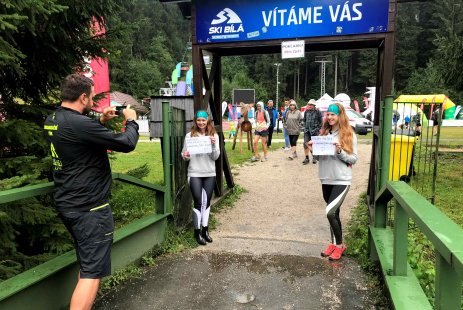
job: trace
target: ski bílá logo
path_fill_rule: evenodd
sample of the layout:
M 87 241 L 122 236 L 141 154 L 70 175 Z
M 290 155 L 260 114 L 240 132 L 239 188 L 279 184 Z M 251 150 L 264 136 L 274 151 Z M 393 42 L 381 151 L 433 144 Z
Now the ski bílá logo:
M 209 28 L 209 34 L 231 34 L 235 33 L 244 32 L 244 30 L 242 22 L 238 15 L 232 10 L 228 8 L 225 8 L 217 14 L 215 19 L 213 19 L 211 23 L 212 27 Z M 227 25 L 221 25 L 225 23 Z

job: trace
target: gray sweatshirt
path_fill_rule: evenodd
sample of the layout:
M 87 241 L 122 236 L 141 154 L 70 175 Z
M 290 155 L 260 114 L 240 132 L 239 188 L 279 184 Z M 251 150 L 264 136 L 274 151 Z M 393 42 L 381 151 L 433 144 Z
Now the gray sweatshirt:
M 319 177 L 322 184 L 337 185 L 350 185 L 352 178 L 352 165 L 356 163 L 358 159 L 357 150 L 357 137 L 353 132 L 353 153 L 349 154 L 342 150 L 340 154 L 338 154 L 327 156 L 317 156 L 319 161 Z M 331 134 L 333 137 L 333 142 L 339 142 L 338 131 L 336 131 Z
M 182 150 L 182 156 L 184 160 L 189 161 L 188 172 L 188 177 L 207 177 L 216 176 L 215 162 L 219 157 L 220 155 L 219 138 L 217 134 L 214 135 L 216 143 L 212 146 L 212 153 L 208 154 L 198 154 L 190 155 L 190 158 L 184 158 L 183 154 L 187 150 L 185 142 Z M 187 133 L 185 138 L 191 138 L 191 132 Z

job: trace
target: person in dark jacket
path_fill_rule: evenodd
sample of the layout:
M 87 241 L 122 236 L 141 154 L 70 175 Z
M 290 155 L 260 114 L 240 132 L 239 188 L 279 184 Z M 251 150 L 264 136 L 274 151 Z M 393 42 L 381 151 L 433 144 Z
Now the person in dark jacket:
M 278 113 L 276 108 L 274 106 L 273 100 L 268 100 L 267 106 L 265 109 L 268 113 L 270 117 L 270 125 L 268 129 L 267 147 L 270 148 L 271 148 L 272 138 L 275 125 L 276 127 L 276 122 L 278 117 Z
M 323 116 L 321 111 L 316 108 L 316 102 L 314 99 L 310 99 L 307 104 L 307 108 L 304 113 L 303 124 L 304 122 L 304 142 L 303 146 L 304 148 L 305 158 L 302 163 L 304 165 L 310 163 L 309 155 L 310 151 L 308 146 L 308 142 L 311 141 L 312 136 L 318 136 L 321 128 L 323 124 Z M 313 157 L 312 161 L 314 165 L 318 161 Z
M 128 107 L 122 111 L 126 124 L 125 133 L 116 133 L 104 127 L 104 123 L 116 117 L 115 108 L 106 107 L 98 121 L 86 116 L 91 110 L 94 105 L 94 84 L 92 80 L 79 74 L 71 74 L 64 79 L 61 85 L 61 95 L 62 103 L 46 120 L 44 126 L 45 133 L 49 142 L 53 164 L 53 175 L 55 186 L 54 196 L 55 206 L 59 215 L 75 242 L 76 253 L 80 269 L 77 284 L 70 302 L 70 309 L 91 309 L 98 290 L 101 279 L 111 274 L 111 260 L 110 256 L 114 226 L 112 214 L 109 204 L 109 196 L 112 179 L 110 166 L 107 154 L 107 150 L 127 152 L 134 150 L 138 140 L 138 125 L 134 120 L 136 116 L 136 112 Z

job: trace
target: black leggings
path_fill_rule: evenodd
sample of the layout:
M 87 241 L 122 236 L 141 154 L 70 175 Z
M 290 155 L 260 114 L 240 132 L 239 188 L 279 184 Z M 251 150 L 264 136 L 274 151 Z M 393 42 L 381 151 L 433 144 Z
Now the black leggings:
M 342 239 L 342 229 L 340 217 L 340 207 L 344 200 L 349 190 L 350 186 L 348 185 L 330 185 L 322 184 L 323 197 L 326 203 L 327 203 L 326 210 L 327 217 L 330 225 L 331 236 L 331 240 L 333 244 L 341 245 L 343 240 Z
M 291 146 L 295 146 L 297 145 L 297 141 L 299 136 L 299 134 L 295 135 L 289 135 L 289 139 L 290 143 Z
M 215 184 L 215 176 L 211 177 L 189 177 L 189 183 L 193 198 L 194 202 L 193 215 L 193 223 L 195 229 L 199 229 L 202 223 L 202 227 L 207 227 L 209 218 L 210 210 L 210 203 Z

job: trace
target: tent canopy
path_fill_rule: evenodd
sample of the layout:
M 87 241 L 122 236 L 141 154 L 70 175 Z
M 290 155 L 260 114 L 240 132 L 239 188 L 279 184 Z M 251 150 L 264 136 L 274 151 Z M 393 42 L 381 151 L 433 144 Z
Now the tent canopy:
M 442 94 L 433 94 L 429 95 L 402 95 L 397 98 L 394 102 L 410 103 L 422 103 L 426 105 L 446 103 L 446 107 L 447 105 L 450 107 L 455 105 L 446 95 Z

